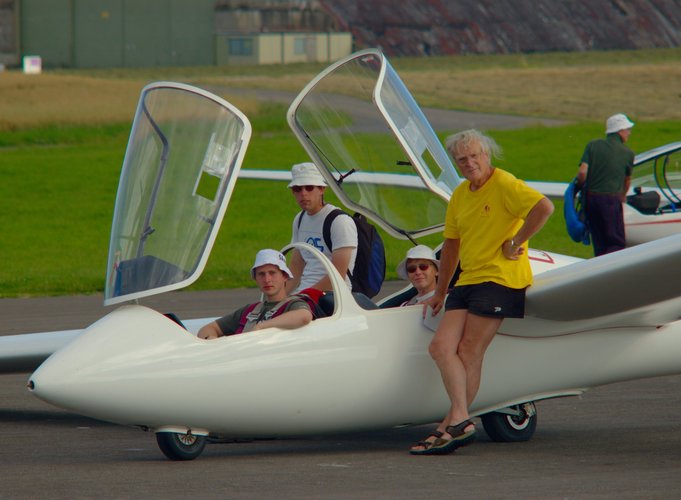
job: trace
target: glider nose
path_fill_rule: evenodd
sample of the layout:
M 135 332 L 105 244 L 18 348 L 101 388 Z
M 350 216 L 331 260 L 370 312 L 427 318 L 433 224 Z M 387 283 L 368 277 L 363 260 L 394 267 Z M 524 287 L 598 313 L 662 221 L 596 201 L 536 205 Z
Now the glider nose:
M 46 370 L 40 370 L 40 369 L 33 373 L 27 383 L 27 389 L 32 393 L 42 399 L 44 399 L 51 392 L 50 385 L 54 389 L 55 385 L 60 385 L 59 380 L 48 373 L 47 377 L 41 374 Z M 50 380 L 52 384 L 49 383 Z
M 27 390 L 42 400 L 60 407 L 68 407 L 74 403 L 73 398 L 78 395 L 78 391 L 70 391 L 74 384 L 70 380 L 66 372 L 58 365 L 50 365 L 47 361 L 33 373 L 27 383 Z
M 139 408 L 158 387 L 158 382 L 173 376 L 175 367 L 188 358 L 193 359 L 185 349 L 205 345 L 200 343 L 182 327 L 164 315 L 143 306 L 123 306 L 109 314 L 92 325 L 70 343 L 52 354 L 30 377 L 27 383 L 29 391 L 38 398 L 53 405 L 88 416 L 116 422 L 136 422 Z
M 55 401 L 53 392 L 49 388 L 49 384 L 42 384 L 43 378 L 41 377 L 36 377 L 34 373 L 30 378 L 27 383 L 27 388 L 30 393 L 42 400 L 59 406 L 63 406 L 59 402 Z

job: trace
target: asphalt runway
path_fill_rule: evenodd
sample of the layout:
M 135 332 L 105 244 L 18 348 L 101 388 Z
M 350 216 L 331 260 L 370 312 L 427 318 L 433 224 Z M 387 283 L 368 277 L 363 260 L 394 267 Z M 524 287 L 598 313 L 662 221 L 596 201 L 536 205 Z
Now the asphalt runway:
M 681 375 L 618 384 L 594 389 L 581 397 L 538 402 L 538 426 L 535 436 L 526 443 L 496 443 L 489 440 L 479 424 L 479 441 L 444 457 L 412 457 L 406 452 L 410 444 L 428 435 L 433 425 L 348 435 L 208 445 L 201 457 L 191 462 L 170 462 L 159 451 L 153 434 L 87 418 L 52 407 L 30 395 L 24 387 L 29 374 L 0 376 L 0 474 L 0 499 L 49 498 L 277 498 L 281 499 L 412 498 L 676 498 L 681 484 Z M 0 300 L 1 335 L 44 330 L 82 328 L 108 311 L 100 305 L 101 296 Z M 145 303 L 165 312 L 174 311 L 184 318 L 216 315 L 258 295 L 254 289 L 210 292 L 174 292 Z M 391 283 L 390 290 L 401 284 Z

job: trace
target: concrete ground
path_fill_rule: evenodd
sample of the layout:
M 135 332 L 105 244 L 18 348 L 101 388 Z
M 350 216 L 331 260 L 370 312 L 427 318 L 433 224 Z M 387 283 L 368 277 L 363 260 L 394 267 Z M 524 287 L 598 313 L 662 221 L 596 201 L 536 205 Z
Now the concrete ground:
M 533 439 L 524 443 L 496 443 L 489 440 L 479 424 L 479 442 L 444 457 L 412 457 L 406 452 L 410 444 L 428 435 L 433 425 L 349 435 L 210 445 L 196 461 L 179 463 L 167 461 L 158 449 L 153 434 L 86 418 L 45 404 L 28 393 L 24 386 L 29 374 L 0 376 L 1 474 L 0 499 L 49 498 L 291 498 L 511 498 L 673 498 L 681 485 L 681 376 L 634 381 L 594 389 L 581 397 L 538 402 L 538 427 Z M 101 296 L 0 300 L 0 335 L 84 327 L 107 312 L 101 305 Z M 253 289 L 210 292 L 177 292 L 146 301 L 147 305 L 188 318 L 216 315 L 257 295 Z M 387 288 L 399 288 L 397 281 Z

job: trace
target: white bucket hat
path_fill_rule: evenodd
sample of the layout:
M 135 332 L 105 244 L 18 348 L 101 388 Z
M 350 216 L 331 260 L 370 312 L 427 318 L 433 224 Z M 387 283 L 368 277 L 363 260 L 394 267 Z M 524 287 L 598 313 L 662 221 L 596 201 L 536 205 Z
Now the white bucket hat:
M 256 255 L 255 262 L 251 269 L 251 275 L 252 279 L 255 279 L 255 272 L 258 267 L 269 264 L 277 266 L 282 271 L 286 274 L 289 279 L 294 278 L 286 263 L 286 260 L 283 254 L 273 249 L 265 249 L 259 251 Z
M 439 262 L 434 251 L 426 245 L 418 245 L 408 250 L 406 258 L 399 263 L 396 269 L 398 275 L 401 279 L 408 280 L 408 274 L 406 270 L 407 261 L 410 259 L 423 259 L 432 261 L 437 269 L 439 270 Z
M 621 130 L 631 129 L 635 124 L 629 120 L 627 116 L 620 113 L 609 117 L 606 122 L 606 134 L 616 133 Z
M 314 163 L 308 162 L 293 165 L 291 172 L 292 178 L 291 182 L 286 186 L 289 188 L 296 186 L 328 186 Z

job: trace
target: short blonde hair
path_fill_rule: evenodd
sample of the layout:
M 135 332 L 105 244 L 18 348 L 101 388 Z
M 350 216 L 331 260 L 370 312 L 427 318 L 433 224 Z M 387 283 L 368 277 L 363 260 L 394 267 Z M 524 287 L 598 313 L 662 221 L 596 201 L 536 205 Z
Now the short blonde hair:
M 478 143 L 482 149 L 490 159 L 495 158 L 500 159 L 502 156 L 502 150 L 492 138 L 475 129 L 469 129 L 450 136 L 446 138 L 445 143 L 446 148 L 450 155 L 454 158 L 458 147 L 468 147 L 474 143 Z

